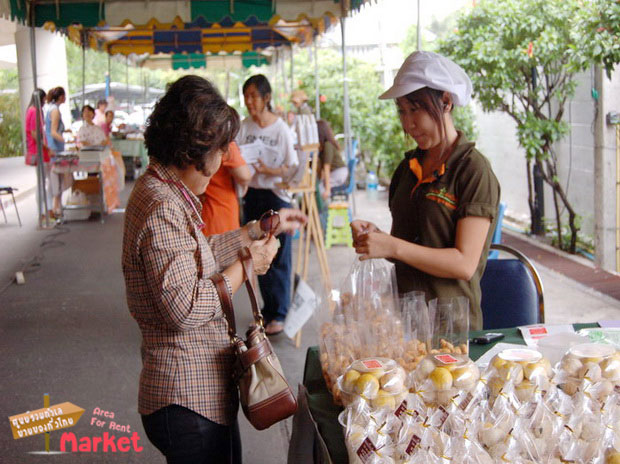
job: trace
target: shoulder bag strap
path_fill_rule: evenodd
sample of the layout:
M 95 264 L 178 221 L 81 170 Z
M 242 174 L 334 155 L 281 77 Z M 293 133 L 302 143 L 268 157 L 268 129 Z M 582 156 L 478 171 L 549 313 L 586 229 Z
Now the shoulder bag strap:
M 238 338 L 236 329 L 236 325 L 232 301 L 224 278 L 220 273 L 217 273 L 210 277 L 210 279 L 214 284 L 218 294 L 223 311 L 228 323 L 228 334 L 233 342 Z
M 252 257 L 248 247 L 243 247 L 238 254 L 245 273 L 246 281 L 246 285 L 252 307 L 253 314 L 255 321 L 259 326 L 264 327 L 263 318 L 259 308 L 255 290 L 253 285 L 254 273 Z

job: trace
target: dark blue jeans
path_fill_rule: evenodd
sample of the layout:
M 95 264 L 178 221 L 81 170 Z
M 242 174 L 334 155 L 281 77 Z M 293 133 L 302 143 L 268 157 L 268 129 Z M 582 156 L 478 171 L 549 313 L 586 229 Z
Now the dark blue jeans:
M 292 235 L 284 233 L 277 236 L 281 245 L 268 272 L 264 275 L 258 277 L 260 290 L 264 305 L 262 311 L 266 324 L 273 320 L 284 321 L 287 314 L 291 299 L 292 240 Z M 270 209 L 277 211 L 282 208 L 290 208 L 291 204 L 282 200 L 270 190 L 249 188 L 244 200 L 244 219 L 246 223 L 253 220 L 258 220 L 263 213 Z
M 232 426 L 225 426 L 215 423 L 200 415 L 184 407 L 176 405 L 170 405 L 151 414 L 142 416 L 142 422 L 148 438 L 164 455 L 168 464 L 241 464 L 242 460 L 240 435 L 237 420 Z

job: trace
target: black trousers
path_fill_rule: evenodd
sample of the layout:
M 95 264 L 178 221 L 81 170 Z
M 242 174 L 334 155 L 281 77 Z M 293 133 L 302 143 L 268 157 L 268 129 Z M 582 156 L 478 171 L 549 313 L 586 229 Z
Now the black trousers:
M 230 426 L 224 426 L 216 423 L 184 407 L 176 405 L 170 405 L 151 414 L 142 416 L 142 422 L 148 438 L 164 455 L 168 464 L 241 464 L 242 460 L 240 435 L 237 421 Z

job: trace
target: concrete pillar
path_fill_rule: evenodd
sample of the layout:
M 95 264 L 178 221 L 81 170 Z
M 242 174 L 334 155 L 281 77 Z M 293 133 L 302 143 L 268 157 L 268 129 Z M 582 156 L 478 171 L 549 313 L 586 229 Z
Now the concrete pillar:
M 36 51 L 37 85 L 46 92 L 55 87 L 62 86 L 67 94 L 67 102 L 60 107 L 62 117 L 65 127 L 69 128 L 71 123 L 69 100 L 67 63 L 65 43 L 62 35 L 50 32 L 41 28 L 35 28 Z M 15 34 L 19 83 L 20 106 L 22 126 L 25 119 L 25 113 L 31 98 L 34 88 L 32 70 L 30 35 L 30 28 L 18 24 Z
M 616 197 L 616 149 L 616 126 L 607 124 L 606 117 L 610 111 L 620 112 L 620 65 L 612 72 L 612 79 L 608 78 L 602 69 L 597 68 L 595 84 L 599 94 L 595 134 L 595 166 L 594 175 L 595 189 L 594 193 L 595 217 L 595 248 L 596 264 L 602 268 L 611 271 L 620 271 L 616 256 L 616 247 L 620 245 L 616 241 L 616 220 L 620 206 Z

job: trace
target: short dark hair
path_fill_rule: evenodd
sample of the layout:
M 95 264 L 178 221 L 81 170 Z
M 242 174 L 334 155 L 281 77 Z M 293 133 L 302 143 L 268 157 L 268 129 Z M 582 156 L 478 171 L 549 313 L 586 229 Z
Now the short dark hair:
M 66 94 L 64 88 L 62 87 L 57 87 L 50 90 L 47 95 L 47 99 L 48 103 L 53 103 L 57 102 L 59 98 Z
M 108 103 L 105 99 L 101 100 L 98 100 L 97 104 L 97 108 L 102 105 L 106 105 L 107 107 Z
M 164 96 L 158 102 L 148 120 L 144 137 L 149 156 L 166 166 L 175 166 L 181 169 L 194 165 L 198 171 L 204 171 L 206 160 L 219 150 L 225 150 L 234 139 L 239 129 L 239 117 L 236 111 L 226 103 L 215 87 L 206 79 L 193 75 L 181 77 L 171 85 Z
M 257 89 L 260 95 L 264 98 L 268 95 L 271 97 L 272 93 L 272 89 L 268 80 L 263 74 L 258 74 L 252 76 L 245 81 L 242 88 L 242 92 L 245 93 L 247 88 L 251 85 L 254 85 Z M 269 111 L 272 111 L 271 102 L 269 98 L 266 105 Z
M 114 116 L 114 111 L 112 110 L 107 110 L 104 114 L 106 117 L 109 114 L 113 114 Z
M 83 115 L 85 109 L 88 109 L 94 113 L 95 111 L 93 107 L 89 105 L 84 105 L 81 109 L 80 115 L 81 114 Z

